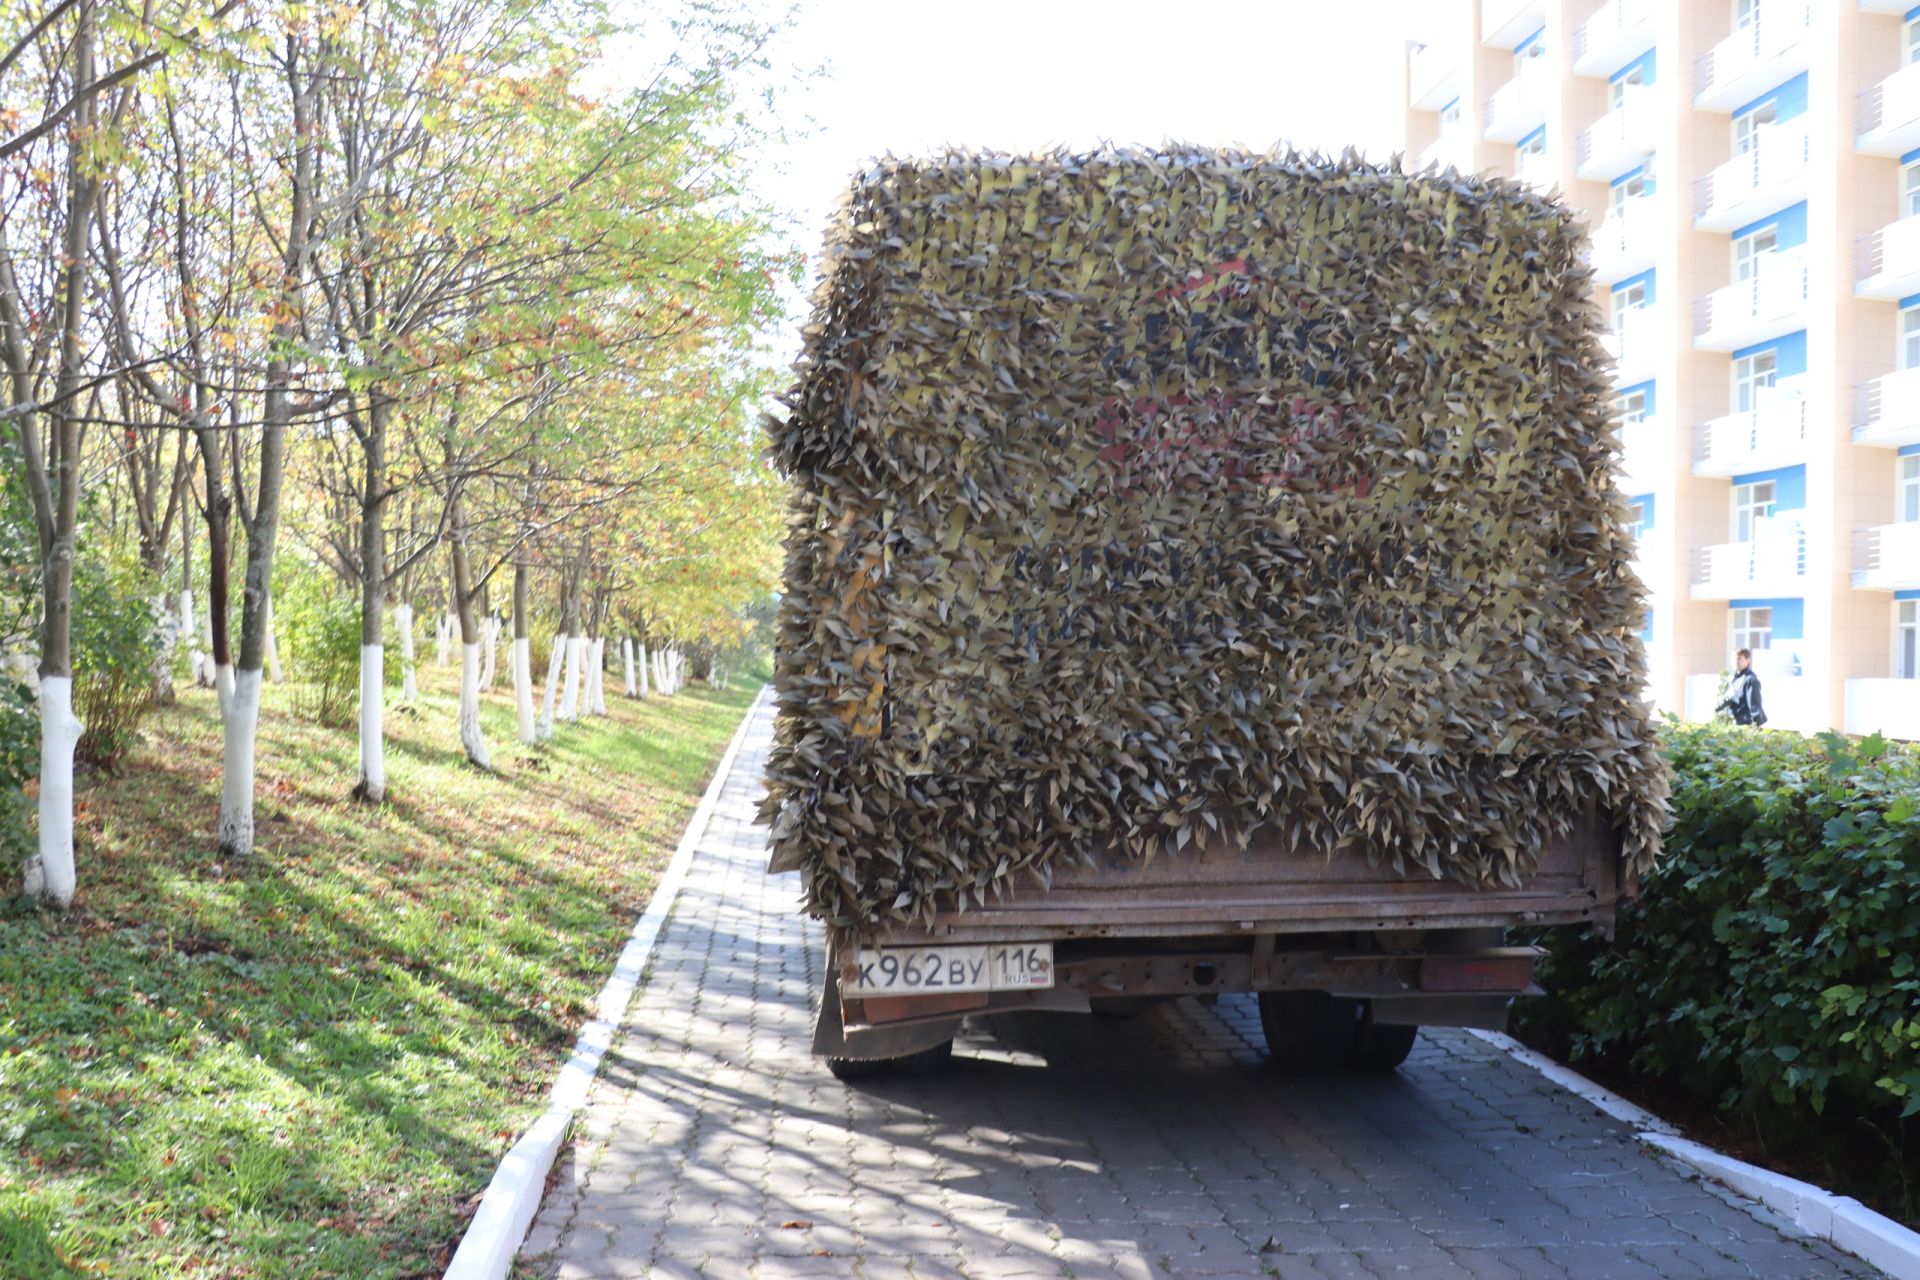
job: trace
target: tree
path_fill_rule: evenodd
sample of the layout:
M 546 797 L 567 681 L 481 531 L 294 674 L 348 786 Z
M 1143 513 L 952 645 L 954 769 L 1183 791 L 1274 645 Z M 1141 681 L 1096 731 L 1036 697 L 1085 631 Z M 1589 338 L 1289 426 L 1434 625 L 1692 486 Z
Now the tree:
M 98 12 L 90 0 L 79 0 L 48 16 L 6 52 L 4 66 L 42 58 L 40 85 L 45 110 L 41 122 L 8 142 L 0 158 L 43 140 L 64 152 L 64 180 L 55 182 L 52 163 L 38 164 L 39 200 L 24 192 L 0 219 L 0 346 L 13 392 L 8 412 L 18 437 L 40 552 L 43 610 L 39 659 L 41 738 L 38 852 L 26 867 L 25 890 L 61 908 L 70 905 L 77 886 L 73 834 L 73 754 L 83 727 L 72 713 L 71 592 L 76 543 L 84 393 L 93 385 L 83 346 L 91 222 L 110 155 L 103 138 L 99 108 L 102 77 L 97 70 Z M 54 20 L 69 9 L 73 18 L 62 70 Z M 39 246 L 16 248 L 15 228 L 24 224 Z M 64 140 L 54 130 L 61 121 L 70 121 Z M 124 92 L 112 115 L 115 124 L 127 98 Z

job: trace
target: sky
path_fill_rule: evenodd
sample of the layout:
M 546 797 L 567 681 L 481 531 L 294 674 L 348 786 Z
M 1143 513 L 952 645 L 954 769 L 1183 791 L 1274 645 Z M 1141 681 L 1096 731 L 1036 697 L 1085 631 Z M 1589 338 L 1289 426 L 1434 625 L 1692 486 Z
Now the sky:
M 830 211 L 850 176 L 875 155 L 925 153 L 949 145 L 1015 150 L 1177 142 L 1262 149 L 1278 141 L 1336 152 L 1350 144 L 1380 160 L 1399 147 L 1401 126 L 1400 88 L 1406 40 L 1419 37 L 1446 6 L 1433 0 L 968 0 L 800 0 L 796 27 L 780 38 L 777 57 L 827 69 L 794 92 L 785 113 L 808 122 L 807 136 L 774 152 L 761 191 L 794 216 L 800 247 L 817 253 Z

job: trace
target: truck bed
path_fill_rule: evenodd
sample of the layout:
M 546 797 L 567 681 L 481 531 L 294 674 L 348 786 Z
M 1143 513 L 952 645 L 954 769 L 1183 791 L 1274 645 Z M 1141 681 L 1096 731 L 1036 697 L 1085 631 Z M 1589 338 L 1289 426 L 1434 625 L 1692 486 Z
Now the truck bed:
M 1475 888 L 1450 880 L 1404 877 L 1355 855 L 1329 861 L 1296 853 L 1276 832 L 1262 832 L 1244 851 L 1232 842 L 1159 855 L 1143 866 L 1114 851 L 1089 866 L 1058 867 L 1049 887 L 1036 881 L 1021 886 L 1009 900 L 964 910 L 941 909 L 931 929 L 897 928 L 881 933 L 878 944 L 968 943 L 1041 939 L 1319 932 L 1492 927 L 1588 922 L 1610 925 L 1620 885 L 1619 838 L 1592 812 L 1569 834 L 1541 850 L 1537 873 L 1519 888 Z

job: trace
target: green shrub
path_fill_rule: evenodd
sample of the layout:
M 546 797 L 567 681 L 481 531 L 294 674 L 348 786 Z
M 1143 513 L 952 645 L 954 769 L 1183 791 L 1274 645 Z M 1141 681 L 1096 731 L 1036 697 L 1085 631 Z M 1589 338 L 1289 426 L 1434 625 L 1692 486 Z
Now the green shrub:
M 153 604 L 157 589 L 149 574 L 132 560 L 117 558 L 106 561 L 83 560 L 76 566 L 72 586 L 73 701 L 75 714 L 86 727 L 76 747 L 76 759 L 95 768 L 114 769 L 121 763 L 136 741 L 139 727 L 153 708 L 153 670 L 159 642 L 159 621 Z
M 324 725 L 347 726 L 355 722 L 358 702 L 361 637 L 361 609 L 358 594 L 342 588 L 335 579 L 307 566 L 276 569 L 274 588 L 274 623 L 281 656 L 292 691 L 295 711 Z M 400 643 L 390 617 L 383 655 L 383 677 L 385 684 L 398 687 L 401 677 Z
M 35 843 L 30 821 L 34 810 L 24 794 L 25 783 L 37 776 L 39 767 L 39 721 L 34 695 L 27 686 L 0 669 L 0 865 L 13 866 L 33 852 Z
M 1665 741 L 1673 767 L 1672 824 L 1661 866 L 1646 878 L 1639 902 L 1622 906 L 1613 942 L 1571 929 L 1549 940 L 1555 953 L 1540 974 L 1552 997 L 1522 1004 L 1521 1027 L 1579 1057 L 1601 1058 L 1738 1115 L 1765 1140 L 1831 1145 L 1840 1129 L 1865 1127 L 1897 1152 L 1906 1119 L 1920 1109 L 1920 753 L 1880 740 L 1743 731 L 1721 726 L 1670 726 Z
M 360 608 L 356 598 L 316 571 L 277 572 L 274 593 L 274 618 L 282 661 L 293 688 L 291 700 L 297 712 L 324 725 L 343 726 L 353 723 L 358 693 L 360 650 Z

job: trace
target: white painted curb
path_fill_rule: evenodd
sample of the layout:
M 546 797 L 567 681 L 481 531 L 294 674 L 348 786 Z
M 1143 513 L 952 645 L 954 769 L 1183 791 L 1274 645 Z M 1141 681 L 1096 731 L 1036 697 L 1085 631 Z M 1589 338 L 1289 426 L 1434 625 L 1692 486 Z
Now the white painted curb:
M 746 710 L 684 832 L 667 869 L 637 923 L 597 1001 L 595 1017 L 581 1028 L 573 1055 L 562 1067 L 552 1089 L 548 1108 L 504 1156 L 444 1275 L 444 1280 L 503 1280 L 528 1232 L 543 1195 L 545 1181 L 637 987 L 656 940 L 683 883 L 695 851 L 705 833 L 753 717 L 767 699 L 770 686 L 764 686 Z
M 1801 1230 L 1867 1262 L 1896 1280 L 1920 1280 L 1920 1235 L 1851 1198 L 1838 1196 L 1814 1185 L 1747 1163 L 1680 1136 L 1673 1126 L 1567 1068 L 1532 1051 L 1505 1034 L 1470 1029 L 1470 1033 L 1577 1095 L 1603 1112 L 1634 1127 L 1638 1139 L 1794 1223 Z

